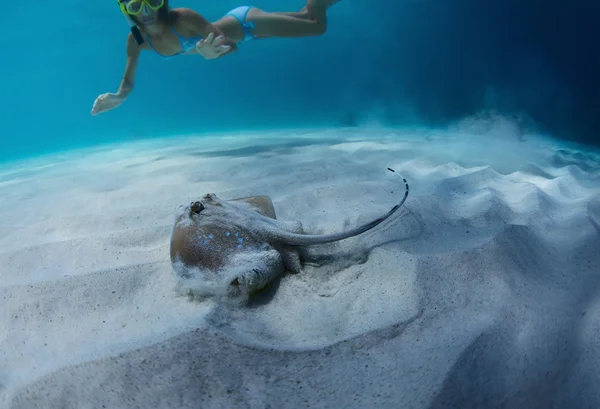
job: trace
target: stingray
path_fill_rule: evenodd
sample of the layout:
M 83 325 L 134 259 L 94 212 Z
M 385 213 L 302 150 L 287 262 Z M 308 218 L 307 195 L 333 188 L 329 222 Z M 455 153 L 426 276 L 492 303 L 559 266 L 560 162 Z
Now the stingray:
M 282 221 L 277 219 L 271 198 L 265 195 L 245 197 L 224 201 L 212 193 L 205 194 L 200 201 L 195 201 L 186 206 L 181 206 L 171 233 L 170 256 L 173 268 L 182 278 L 191 278 L 191 271 L 200 271 L 205 278 L 226 283 L 228 296 L 252 295 L 264 289 L 275 279 L 286 272 L 301 273 L 307 247 L 339 241 L 359 235 L 374 228 L 395 213 L 405 203 L 410 189 L 405 179 L 399 175 L 404 183 L 405 191 L 401 201 L 385 214 L 369 222 L 346 231 L 328 234 L 307 234 L 299 221 Z M 395 173 L 393 169 L 387 169 Z

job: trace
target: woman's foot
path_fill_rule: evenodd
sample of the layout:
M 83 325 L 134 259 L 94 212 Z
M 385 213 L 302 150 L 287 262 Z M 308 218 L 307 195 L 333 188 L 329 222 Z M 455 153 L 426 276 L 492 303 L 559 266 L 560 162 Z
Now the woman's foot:
M 311 3 L 318 7 L 322 7 L 326 9 L 330 7 L 334 4 L 340 1 L 341 0 L 307 0 L 307 5 Z
M 307 0 L 305 8 L 306 8 L 311 19 L 318 19 L 326 13 L 326 10 L 334 4 L 341 0 Z

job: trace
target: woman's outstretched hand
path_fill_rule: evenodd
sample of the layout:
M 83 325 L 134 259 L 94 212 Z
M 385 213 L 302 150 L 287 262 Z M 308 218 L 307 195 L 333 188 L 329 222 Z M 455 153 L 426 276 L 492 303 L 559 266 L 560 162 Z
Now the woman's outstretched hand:
M 113 109 L 119 106 L 123 102 L 124 98 L 117 94 L 111 93 L 106 93 L 99 96 L 95 101 L 92 108 L 91 114 L 95 116 L 99 114 Z
M 230 51 L 232 47 L 225 44 L 226 40 L 223 35 L 216 36 L 215 38 L 214 33 L 210 33 L 206 38 L 199 41 L 196 45 L 196 49 L 197 53 L 201 55 L 206 59 L 212 59 L 220 57 Z

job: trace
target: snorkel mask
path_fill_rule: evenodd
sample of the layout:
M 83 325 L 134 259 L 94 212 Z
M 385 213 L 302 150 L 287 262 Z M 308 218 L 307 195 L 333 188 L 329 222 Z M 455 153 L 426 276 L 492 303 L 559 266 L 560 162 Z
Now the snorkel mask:
M 131 31 L 136 41 L 139 45 L 143 44 L 144 40 L 137 25 L 130 16 L 136 16 L 141 13 L 145 6 L 155 11 L 164 6 L 164 0 L 116 0 L 120 8 L 127 21 Z

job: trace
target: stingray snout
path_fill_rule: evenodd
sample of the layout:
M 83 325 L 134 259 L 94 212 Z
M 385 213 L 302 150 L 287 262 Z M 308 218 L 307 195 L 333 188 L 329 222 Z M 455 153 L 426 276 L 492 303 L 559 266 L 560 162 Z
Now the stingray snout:
M 267 287 L 271 280 L 269 275 L 257 269 L 252 269 L 252 270 L 234 278 L 229 284 L 228 289 L 228 295 L 231 297 L 238 297 L 242 294 L 245 293 L 249 295 L 253 295 L 261 291 Z

